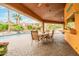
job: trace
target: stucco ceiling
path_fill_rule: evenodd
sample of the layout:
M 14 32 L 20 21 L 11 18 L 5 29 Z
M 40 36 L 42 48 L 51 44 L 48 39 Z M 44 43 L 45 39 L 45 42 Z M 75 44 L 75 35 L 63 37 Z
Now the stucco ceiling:
M 64 23 L 64 11 L 65 3 L 16 3 L 10 4 L 12 3 L 8 4 L 4 4 L 6 5 L 20 11 L 29 15 L 30 16 L 31 16 L 39 20 L 46 22 L 59 23 Z

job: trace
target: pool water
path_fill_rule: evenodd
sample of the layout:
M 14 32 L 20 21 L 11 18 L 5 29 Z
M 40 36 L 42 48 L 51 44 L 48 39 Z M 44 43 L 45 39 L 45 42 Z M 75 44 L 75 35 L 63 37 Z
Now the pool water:
M 30 34 L 32 32 L 28 32 L 24 33 L 19 33 L 8 35 L 0 36 L 0 41 L 3 40 L 10 38 L 14 38 L 22 36 L 20 35 Z

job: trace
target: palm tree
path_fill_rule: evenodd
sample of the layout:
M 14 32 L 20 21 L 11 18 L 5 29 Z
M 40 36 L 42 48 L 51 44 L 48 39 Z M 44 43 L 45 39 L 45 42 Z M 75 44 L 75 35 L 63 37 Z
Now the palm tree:
M 20 20 L 22 20 L 22 18 L 20 14 L 14 14 L 13 17 L 14 17 L 16 21 L 16 24 L 20 25 L 18 24 L 20 24 Z

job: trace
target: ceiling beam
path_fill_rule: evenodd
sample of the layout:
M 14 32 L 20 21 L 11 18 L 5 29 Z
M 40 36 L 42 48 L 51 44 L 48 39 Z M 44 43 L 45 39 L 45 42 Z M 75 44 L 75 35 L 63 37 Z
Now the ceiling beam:
M 61 21 L 57 22 L 59 21 L 53 21 L 49 20 L 51 21 L 47 20 L 44 20 L 45 23 L 55 23 L 60 24 L 64 24 L 64 22 L 59 22 Z

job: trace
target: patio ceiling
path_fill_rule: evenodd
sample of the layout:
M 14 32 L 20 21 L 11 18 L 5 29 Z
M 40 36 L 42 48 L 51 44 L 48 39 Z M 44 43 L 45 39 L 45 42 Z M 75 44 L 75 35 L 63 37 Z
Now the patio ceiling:
M 6 3 L 8 4 L 3 4 L 1 5 L 7 6 L 7 7 L 18 11 L 19 12 L 20 12 L 25 15 L 29 15 L 29 16 L 44 22 L 55 23 L 64 23 L 64 10 L 65 4 L 63 3 Z

